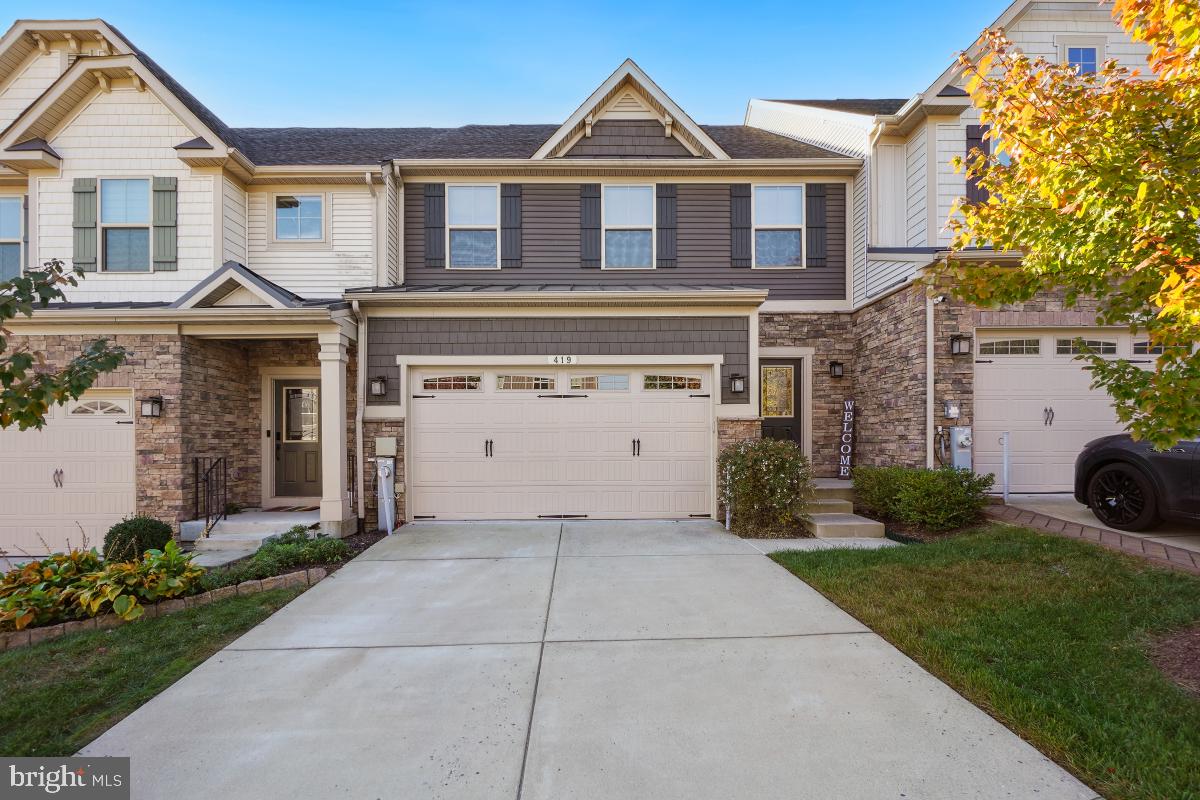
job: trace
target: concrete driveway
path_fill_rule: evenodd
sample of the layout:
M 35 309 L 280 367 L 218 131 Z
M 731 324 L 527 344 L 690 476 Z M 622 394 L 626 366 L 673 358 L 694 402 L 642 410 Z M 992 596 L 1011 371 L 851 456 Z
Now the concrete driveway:
M 428 523 L 410 525 L 380 543 L 232 644 L 84 749 L 83 755 L 131 755 L 134 797 L 583 799 L 874 798 L 1093 798 L 1097 795 L 745 541 L 705 522 Z

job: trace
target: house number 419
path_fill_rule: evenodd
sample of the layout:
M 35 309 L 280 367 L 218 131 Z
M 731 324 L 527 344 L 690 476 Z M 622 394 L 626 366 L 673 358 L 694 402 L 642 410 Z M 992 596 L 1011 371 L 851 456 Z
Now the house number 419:
M 574 365 L 578 363 L 578 357 L 575 355 L 550 355 L 548 358 L 548 363 L 552 365 L 558 365 L 563 366 Z

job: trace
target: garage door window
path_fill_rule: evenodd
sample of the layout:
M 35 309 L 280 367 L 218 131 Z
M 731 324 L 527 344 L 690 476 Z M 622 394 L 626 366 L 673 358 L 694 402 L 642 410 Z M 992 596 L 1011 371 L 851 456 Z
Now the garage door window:
M 985 341 L 980 344 L 980 355 L 1040 355 L 1040 340 L 1035 338 L 1028 339 L 1008 339 Z
M 570 389 L 575 390 L 604 391 L 629 391 L 629 376 L 622 374 L 613 374 L 611 375 L 573 376 L 570 380 Z
M 482 379 L 480 375 L 453 375 L 424 378 L 422 384 L 424 390 L 451 391 L 477 391 L 481 389 Z
M 1056 340 L 1056 355 L 1077 355 L 1087 352 L 1102 355 L 1115 355 L 1117 351 L 1117 342 L 1113 340 L 1085 339 L 1065 339 L 1061 338 Z
M 1160 355 L 1164 353 L 1164 345 L 1152 345 L 1149 340 L 1134 341 L 1132 351 L 1134 355 Z
M 525 391 L 542 390 L 554 390 L 556 381 L 554 377 L 526 375 L 497 375 L 497 390 L 521 390 Z
M 648 374 L 644 376 L 643 389 L 649 391 L 678 390 L 701 390 L 701 381 L 700 377 L 689 376 Z
M 105 400 L 81 401 L 73 407 L 70 412 L 71 416 L 126 415 L 130 413 L 128 407 L 121 403 Z

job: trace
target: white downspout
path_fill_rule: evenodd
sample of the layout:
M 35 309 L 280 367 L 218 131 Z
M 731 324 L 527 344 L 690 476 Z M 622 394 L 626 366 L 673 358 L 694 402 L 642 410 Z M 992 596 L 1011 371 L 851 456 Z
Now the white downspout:
M 935 382 L 935 298 L 927 296 L 926 301 L 926 452 L 926 466 L 932 469 L 935 465 L 935 450 L 934 446 L 935 422 L 934 402 Z
M 365 520 L 365 491 L 363 426 L 365 403 L 367 324 L 366 316 L 360 310 L 359 301 L 353 300 L 352 307 L 358 325 L 356 385 L 355 429 L 357 500 L 357 518 Z

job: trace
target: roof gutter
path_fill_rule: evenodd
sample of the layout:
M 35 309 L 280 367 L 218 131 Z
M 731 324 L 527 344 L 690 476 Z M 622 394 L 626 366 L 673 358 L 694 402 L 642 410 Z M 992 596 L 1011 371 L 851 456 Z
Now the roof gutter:
M 596 306 L 621 307 L 654 306 L 658 307 L 701 306 L 758 306 L 767 299 L 768 291 L 756 289 L 730 289 L 726 290 L 622 291 L 602 290 L 588 291 L 450 291 L 413 292 L 404 290 L 347 292 L 345 296 L 358 306 L 420 307 L 487 306 L 513 307 L 518 306 Z
M 646 172 L 669 175 L 752 172 L 758 173 L 819 174 L 855 174 L 863 164 L 862 158 L 840 156 L 821 158 L 738 159 L 725 160 L 705 159 L 582 159 L 564 158 L 542 159 L 395 159 L 392 163 L 404 174 L 503 174 L 538 175 Z

